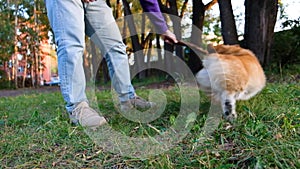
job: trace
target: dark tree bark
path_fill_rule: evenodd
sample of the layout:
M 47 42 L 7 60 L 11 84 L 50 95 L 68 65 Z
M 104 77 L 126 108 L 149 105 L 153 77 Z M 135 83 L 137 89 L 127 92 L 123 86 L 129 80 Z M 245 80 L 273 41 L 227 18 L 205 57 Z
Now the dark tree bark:
M 116 3 L 115 16 L 116 20 L 117 19 L 122 16 L 121 9 L 121 4 L 120 0 L 117 0 Z
M 172 65 L 174 65 L 173 59 L 171 59 L 173 55 L 172 52 L 173 54 L 174 49 L 174 45 L 168 43 L 164 43 L 164 50 L 167 52 L 164 52 L 164 64 L 163 62 L 165 69 L 166 67 L 167 72 L 170 72 L 172 68 Z M 175 11 L 172 11 L 172 9 L 167 7 L 167 5 L 162 4 L 162 2 L 163 1 L 159 0 L 158 1 L 160 8 L 161 12 L 164 13 L 170 14 Z M 168 4 L 168 1 L 167 2 Z
M 205 6 L 202 1 L 203 0 L 193 0 L 193 11 L 192 24 L 193 24 L 192 28 L 191 39 L 191 43 L 200 46 L 202 45 L 202 34 L 204 19 L 205 10 Z M 202 67 L 202 63 L 196 53 L 191 50 L 190 56 L 188 60 L 188 65 L 191 70 L 193 73 L 197 73 Z
M 103 77 L 103 82 L 106 83 L 110 80 L 110 78 L 108 68 L 107 63 L 104 57 L 100 65 L 100 67 L 102 71 Z
M 188 0 L 185 0 L 182 6 L 181 11 L 179 17 L 182 18 L 183 18 L 183 16 L 186 11 L 188 3 Z
M 197 45 L 201 46 L 202 44 L 202 35 L 204 19 L 205 10 L 205 6 L 202 1 L 203 0 L 193 0 L 193 5 L 192 12 L 193 10 L 192 25 L 193 23 L 192 31 L 191 42 Z
M 84 51 L 83 58 L 83 63 L 84 67 L 85 77 L 87 81 L 92 81 L 92 76 L 91 76 L 92 74 L 91 69 L 89 63 L 90 65 L 90 61 L 89 54 L 87 51 Z
M 129 3 L 126 1 L 128 0 L 122 0 L 124 8 L 124 13 L 126 17 L 126 21 L 130 32 L 132 44 L 134 54 L 136 62 L 134 63 L 138 65 L 137 66 L 138 70 L 140 66 L 144 64 L 144 56 L 142 56 L 142 52 L 137 52 L 142 50 L 142 45 L 140 44 L 136 29 L 130 8 Z M 143 71 L 138 74 L 139 79 L 140 78 L 144 78 L 145 76 L 145 71 Z
M 278 0 L 265 0 L 255 1 L 245 0 L 245 37 L 244 35 L 245 43 L 245 47 L 253 51 L 259 59 L 260 63 L 264 66 L 268 64 L 270 60 L 270 49 L 274 33 L 274 28 L 276 21 L 278 6 Z
M 156 43 L 157 47 L 158 61 L 160 64 L 162 61 L 161 46 L 160 41 L 160 36 L 158 35 L 156 35 Z
M 205 11 L 210 9 L 216 4 L 218 0 L 211 0 L 210 2 L 205 5 Z
M 158 2 L 160 9 L 162 13 L 171 13 L 171 9 L 167 7 L 167 6 L 163 4 L 161 0 L 158 0 Z
M 172 20 L 174 33 L 178 39 L 181 39 L 181 19 L 178 15 L 178 11 L 177 4 L 176 0 L 169 0 L 170 8 L 171 19 Z M 183 51 L 182 46 L 175 46 L 175 48 L 176 56 L 177 56 L 182 59 L 183 59 Z
M 224 39 L 224 44 L 232 45 L 237 44 L 238 44 L 238 38 L 236 26 L 232 8 L 231 1 L 232 0 L 218 0 L 220 13 L 221 22 L 223 41 Z
M 145 39 L 146 33 L 145 35 L 146 31 L 145 33 L 146 25 L 146 19 L 145 15 L 142 15 L 142 19 L 141 32 L 141 42 L 142 48 L 145 48 L 146 38 Z
M 17 35 L 18 29 L 18 15 L 15 15 L 15 19 L 14 22 L 15 28 L 14 33 L 15 31 L 15 37 L 14 42 L 15 40 L 14 49 L 14 62 L 15 62 L 13 66 L 13 72 L 12 70 L 13 74 L 14 82 L 14 86 L 17 90 L 18 86 L 18 70 L 19 64 L 17 55 L 18 51 L 17 42 L 18 44 L 18 33 Z M 19 7 L 19 4 L 16 2 L 15 6 L 16 10 L 15 9 L 16 13 Z
M 124 13 L 126 17 L 126 21 L 127 21 L 130 33 L 132 35 L 131 38 L 133 47 L 133 51 L 135 52 L 143 49 L 142 48 L 142 47 L 139 41 L 139 38 L 138 38 L 136 29 L 133 18 L 131 17 L 133 16 L 129 16 L 132 14 L 130 9 L 129 4 L 126 0 L 123 0 L 124 12 Z

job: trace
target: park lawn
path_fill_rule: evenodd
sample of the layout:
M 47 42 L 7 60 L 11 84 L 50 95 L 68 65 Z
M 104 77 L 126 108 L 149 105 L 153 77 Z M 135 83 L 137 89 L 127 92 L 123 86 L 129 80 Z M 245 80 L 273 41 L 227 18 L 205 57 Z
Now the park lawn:
M 37 93 L 13 97 L 0 98 L 0 168 L 221 168 L 295 168 L 300 168 L 300 84 L 298 80 L 289 82 L 276 81 L 268 84 L 262 92 L 250 100 L 237 103 L 238 120 L 231 126 L 222 119 L 218 128 L 208 137 L 204 140 L 198 140 L 202 135 L 201 128 L 204 123 L 210 104 L 207 98 L 201 94 L 199 113 L 189 134 L 172 148 L 160 154 L 142 159 L 123 156 L 105 150 L 88 136 L 82 127 L 71 125 L 65 112 L 63 100 L 59 92 L 37 94 Z M 162 89 L 168 100 L 165 110 L 159 119 L 149 125 L 130 121 L 117 113 L 114 107 L 110 90 L 96 91 L 98 106 L 104 116 L 108 118 L 111 126 L 125 135 L 136 137 L 156 134 L 157 130 L 162 131 L 172 125 L 178 114 L 180 106 L 180 90 L 176 86 Z M 136 92 L 146 98 L 151 89 L 139 88 Z

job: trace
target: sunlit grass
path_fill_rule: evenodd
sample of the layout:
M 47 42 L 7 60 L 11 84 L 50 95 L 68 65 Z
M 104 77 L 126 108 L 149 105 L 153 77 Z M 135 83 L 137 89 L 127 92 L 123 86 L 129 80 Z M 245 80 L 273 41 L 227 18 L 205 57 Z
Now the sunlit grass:
M 137 159 L 125 157 L 105 151 L 88 137 L 81 127 L 71 125 L 65 112 L 63 100 L 59 92 L 40 94 L 31 94 L 14 97 L 0 98 L 0 168 L 131 168 L 260 168 L 300 168 L 300 81 L 292 83 L 270 83 L 260 94 L 248 101 L 238 102 L 237 108 L 238 114 L 238 119 L 230 129 L 226 121 L 221 121 L 218 129 L 207 139 L 201 142 L 197 139 L 201 136 L 201 128 L 205 121 L 209 106 L 209 100 L 201 94 L 200 108 L 198 116 L 189 134 L 179 143 L 169 150 L 161 154 L 144 159 Z M 180 107 L 180 96 L 177 86 L 169 88 L 162 89 L 169 100 L 165 110 L 160 118 L 151 123 L 152 129 L 149 125 L 132 122 L 124 117 L 115 110 L 110 90 L 96 91 L 98 106 L 102 114 L 109 119 L 109 123 L 114 129 L 127 135 L 136 137 L 154 135 L 159 131 L 164 131 L 173 124 Z M 146 97 L 151 89 L 145 87 L 137 90 L 139 95 Z

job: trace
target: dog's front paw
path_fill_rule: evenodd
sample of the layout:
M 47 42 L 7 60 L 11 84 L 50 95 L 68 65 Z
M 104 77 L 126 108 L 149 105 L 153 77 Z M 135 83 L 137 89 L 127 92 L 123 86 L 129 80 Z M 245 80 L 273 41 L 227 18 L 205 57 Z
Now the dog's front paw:
M 231 123 L 232 123 L 236 120 L 237 116 L 237 113 L 234 111 L 229 112 L 231 111 L 225 111 L 223 114 L 225 119 Z

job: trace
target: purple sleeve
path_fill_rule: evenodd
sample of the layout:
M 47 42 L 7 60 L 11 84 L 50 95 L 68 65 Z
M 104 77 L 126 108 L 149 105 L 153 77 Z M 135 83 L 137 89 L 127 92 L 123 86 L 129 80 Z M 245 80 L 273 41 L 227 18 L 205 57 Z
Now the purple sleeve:
M 159 7 L 158 2 L 157 0 L 140 0 L 141 5 L 145 13 L 146 11 L 151 21 L 154 25 L 157 32 L 159 34 L 165 33 L 168 29 L 168 28 L 165 21 L 164 17 L 163 17 Z

